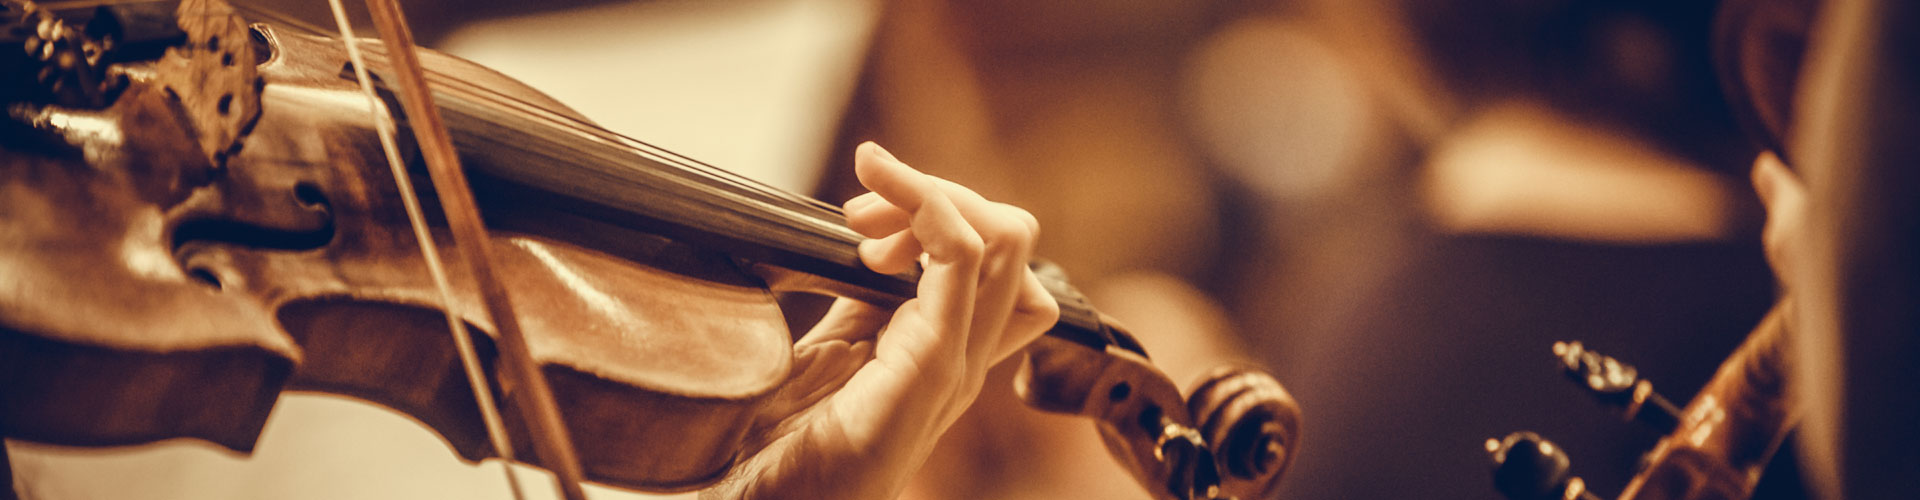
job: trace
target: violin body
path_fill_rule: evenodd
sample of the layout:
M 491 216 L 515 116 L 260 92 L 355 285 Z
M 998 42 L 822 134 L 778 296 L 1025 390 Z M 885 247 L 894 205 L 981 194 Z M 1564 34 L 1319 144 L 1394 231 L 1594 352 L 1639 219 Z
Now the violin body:
M 109 347 L 113 356 L 49 356 L 42 346 L 9 346 L 23 361 L 6 364 L 30 380 L 9 378 L 9 410 L 63 409 L 62 414 L 9 414 L 9 433 L 40 441 L 90 445 L 129 444 L 171 437 L 197 437 L 238 450 L 249 450 L 281 388 L 348 394 L 398 410 L 437 430 L 461 456 L 476 460 L 490 455 L 484 430 L 439 310 L 439 301 L 383 160 L 359 89 L 338 74 L 347 60 L 337 42 L 257 26 L 267 57 L 259 67 L 261 112 L 241 152 L 216 171 L 189 150 L 127 155 L 117 160 L 150 177 L 59 190 L 96 180 L 58 177 L 87 168 L 42 164 L 42 170 L 17 169 L 9 204 L 110 209 L 119 212 L 74 214 L 76 223 L 44 225 L 55 234 L 23 234 L 8 241 L 38 242 L 12 262 L 27 270 L 102 269 L 93 281 L 23 276 L 22 283 L 69 283 L 74 291 L 10 288 L 24 295 L 8 300 L 8 340 L 30 341 L 17 331 L 66 332 Z M 503 228 L 495 230 L 496 266 L 528 307 L 520 316 L 576 435 L 622 437 L 581 442 L 594 479 L 630 487 L 674 489 L 707 483 L 730 464 L 760 401 L 786 379 L 791 339 L 771 293 L 722 257 L 640 234 L 605 235 L 626 245 L 604 252 Z M 194 140 L 150 133 L 183 130 L 132 121 L 165 115 L 165 92 L 136 80 L 126 95 L 101 113 L 139 147 L 191 146 Z M 456 59 L 439 56 L 434 67 L 501 88 L 511 80 Z M 487 332 L 468 278 L 455 274 L 458 316 Z M 180 266 L 159 277 L 112 252 L 136 252 Z M 580 230 L 537 213 L 489 214 L 494 221 L 541 221 L 545 231 Z M 119 393 L 142 402 L 105 401 L 90 409 L 43 398 L 92 398 Z M 128 364 L 122 351 L 145 351 L 161 359 Z M 594 442 L 659 443 L 663 446 L 596 448 Z M 588 389 L 597 383 L 651 389 L 614 392 Z M 160 197 L 138 198 L 140 188 L 174 186 Z M 78 221 L 122 221 L 131 227 L 98 228 Z M 130 299 L 100 297 L 95 290 L 123 290 Z M 149 296 L 169 300 L 141 307 L 125 307 Z M 31 223 L 23 206 L 7 223 Z M 114 312 L 73 315 L 87 305 Z M 69 366 L 43 367 L 36 360 L 65 360 Z M 72 304 L 45 300 L 47 296 L 80 298 Z M 60 318 L 82 324 L 37 326 Z M 492 341 L 477 335 L 483 353 Z
M 114 64 L 89 107 L 72 98 L 10 99 L 10 119 L 0 123 L 0 398 L 0 435 L 61 445 L 114 446 L 185 437 L 249 452 L 282 390 L 307 390 L 351 396 L 397 410 L 432 428 L 468 461 L 497 455 L 448 328 L 448 317 L 467 324 L 495 400 L 510 404 L 528 395 L 500 373 L 495 333 L 473 275 L 449 265 L 452 300 L 442 301 L 381 148 L 373 112 L 339 40 L 276 24 L 247 22 L 217 7 L 179 13 L 184 34 L 158 59 Z M 577 114 L 518 82 L 466 61 L 421 51 L 490 233 L 491 271 L 511 290 L 533 364 L 548 378 L 587 479 L 617 487 L 676 492 L 711 484 L 754 447 L 754 436 L 787 416 L 773 402 L 795 377 L 793 339 L 773 292 L 806 291 L 894 305 L 911 297 L 916 274 L 882 275 L 861 267 L 854 249 L 859 240 L 838 215 L 783 196 L 701 177 L 700 164 L 591 127 Z M 1270 493 L 1295 450 L 1299 409 L 1270 377 L 1245 370 L 1221 373 L 1190 406 L 1127 335 L 1057 281 L 1047 283 L 1064 304 L 1061 325 L 1032 347 L 1023 393 L 1038 408 L 1093 417 L 1118 458 L 1159 497 L 1180 498 L 1222 482 L 1213 459 L 1236 460 L 1225 494 Z M 533 450 L 530 425 L 514 412 L 501 412 L 513 447 Z M 429 216 L 428 232 L 448 260 L 453 242 L 444 219 Z M 410 177 L 426 178 L 417 149 L 405 134 L 399 139 Z M 376 77 L 389 69 L 380 46 L 362 41 Z M 390 92 L 376 111 L 407 119 Z M 422 187 L 425 213 L 437 214 L 437 195 Z
M 4 134 L 5 155 L 0 157 L 0 229 L 5 283 L 0 288 L 0 403 L 8 436 L 85 445 L 123 444 L 179 436 L 195 436 L 238 449 L 248 449 L 299 354 L 291 339 L 279 334 L 271 311 L 252 297 L 219 292 L 194 280 L 174 262 L 171 240 L 178 225 L 170 212 L 216 175 L 174 102 L 159 86 L 131 85 L 108 108 L 97 110 L 12 105 Z

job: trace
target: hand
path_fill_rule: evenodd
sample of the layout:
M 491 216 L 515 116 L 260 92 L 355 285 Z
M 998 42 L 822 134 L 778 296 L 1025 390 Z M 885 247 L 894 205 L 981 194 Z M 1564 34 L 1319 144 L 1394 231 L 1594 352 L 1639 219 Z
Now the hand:
M 1767 259 L 1784 291 L 1791 290 L 1796 262 L 1804 258 L 1804 252 L 1799 248 L 1806 216 L 1806 187 L 1797 174 L 1787 168 L 1777 156 L 1770 152 L 1763 152 L 1755 161 L 1752 172 L 1752 181 L 1768 215 L 1763 231 L 1763 246 Z
M 1039 229 L 1036 220 L 1023 209 L 987 200 L 965 187 L 915 171 L 875 144 L 865 142 L 855 153 L 856 176 L 871 192 L 851 199 L 844 206 L 850 228 L 870 238 L 859 246 L 860 261 L 876 271 L 894 274 L 920 262 L 924 268 L 916 297 L 891 312 L 845 298 L 837 302 L 819 324 L 796 344 L 795 375 L 775 401 L 799 411 L 771 428 L 761 450 L 735 469 L 733 476 L 703 496 L 710 498 L 893 498 L 931 453 L 935 443 L 976 397 L 990 367 L 1035 339 L 1058 320 L 1058 306 L 1027 267 Z

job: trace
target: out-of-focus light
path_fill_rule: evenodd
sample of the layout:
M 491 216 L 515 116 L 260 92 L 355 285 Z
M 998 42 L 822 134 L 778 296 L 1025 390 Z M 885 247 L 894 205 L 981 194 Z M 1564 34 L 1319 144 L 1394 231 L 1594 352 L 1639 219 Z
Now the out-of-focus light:
M 609 129 L 786 189 L 801 190 L 813 186 L 855 84 L 879 11 L 877 0 L 751 0 L 728 2 L 626 2 L 480 22 L 454 31 L 440 48 L 488 66 L 545 92 Z
M 1513 234 L 1609 243 L 1647 244 L 1728 239 L 1757 222 L 1746 184 L 1663 153 L 1646 144 L 1611 131 L 1575 122 L 1536 104 L 1511 103 L 1492 108 L 1440 142 L 1431 155 L 1420 185 L 1426 215 L 1434 226 L 1452 233 Z
M 1378 163 L 1377 144 L 1382 126 L 1366 88 L 1335 53 L 1300 27 L 1275 19 L 1250 19 L 1230 25 L 1208 39 L 1190 63 L 1184 96 L 1194 134 L 1228 173 L 1283 202 L 1306 201 L 1341 195 L 1355 186 L 1364 166 Z

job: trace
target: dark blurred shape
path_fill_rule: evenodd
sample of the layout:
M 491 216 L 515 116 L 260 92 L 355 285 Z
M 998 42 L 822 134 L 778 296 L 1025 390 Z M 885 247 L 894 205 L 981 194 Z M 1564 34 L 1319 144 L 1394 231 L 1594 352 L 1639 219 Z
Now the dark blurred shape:
M 1789 165 L 1793 163 L 1786 141 L 1793 116 L 1793 100 L 1816 4 L 1814 0 L 1726 0 L 1715 20 L 1713 35 L 1713 58 L 1722 88 L 1732 106 L 1733 115 L 1746 134 L 1764 148 L 1773 152 Z
M 1794 169 L 1805 182 L 1807 199 L 1802 258 L 1782 280 L 1795 290 L 1794 342 L 1802 358 L 1795 365 L 1793 395 L 1807 411 L 1798 435 L 1809 481 L 1821 498 L 1911 498 L 1920 485 L 1920 395 L 1914 390 L 1920 375 L 1920 259 L 1920 169 L 1913 168 L 1920 151 L 1920 55 L 1920 3 L 1904 0 L 1824 1 L 1811 32 L 1802 79 L 1798 82 L 1789 143 L 1794 153 Z
M 1665 391 L 1686 395 L 1700 386 L 1773 300 L 1773 285 L 1755 237 L 1761 212 L 1744 178 L 1755 148 L 1734 127 L 1715 80 L 1708 50 L 1714 3 L 1588 0 L 1292 1 L 1355 17 L 1320 33 L 1381 106 L 1394 107 L 1407 95 L 1433 104 L 1437 125 L 1428 129 L 1403 110 L 1389 113 L 1388 137 L 1407 151 L 1394 158 L 1392 146 L 1370 145 L 1388 163 L 1350 196 L 1273 215 L 1271 251 L 1236 262 L 1224 288 L 1246 327 L 1316 422 L 1282 498 L 1488 498 L 1480 439 L 1522 428 L 1541 432 L 1582 453 L 1582 477 L 1598 490 L 1618 491 L 1659 434 L 1595 410 L 1588 396 L 1569 389 L 1540 351 L 1558 338 L 1576 338 L 1636 364 L 1639 376 L 1659 381 Z M 1429 178 L 1472 189 L 1464 203 L 1423 198 Z M 1405 36 L 1408 55 L 1342 37 L 1363 32 Z M 1409 77 L 1393 67 L 1430 68 L 1430 75 Z M 1415 89 L 1379 88 L 1431 80 Z M 1441 204 L 1470 210 L 1435 212 Z
M 1708 35 L 1717 3 L 1705 1 L 1631 0 L 1464 0 L 1408 1 L 1398 1 L 1438 71 L 1474 104 L 1496 95 L 1532 95 L 1582 118 L 1641 134 L 1665 149 L 1723 171 L 1740 172 L 1751 149 L 1730 124 L 1725 103 L 1714 80 Z
M 1594 409 L 1589 397 L 1569 389 L 1557 374 L 1557 364 L 1542 358 L 1543 333 L 1576 338 L 1639 362 L 1639 373 L 1683 394 L 1698 389 L 1773 298 L 1760 250 L 1753 244 L 1707 243 L 1633 247 L 1581 244 L 1510 237 L 1450 237 L 1426 234 L 1404 243 L 1419 255 L 1377 264 L 1390 279 L 1364 294 L 1345 300 L 1335 317 L 1322 324 L 1298 325 L 1288 333 L 1313 336 L 1290 350 L 1274 350 L 1277 340 L 1261 339 L 1292 392 L 1319 423 L 1303 444 L 1302 458 L 1283 490 L 1285 498 L 1487 498 L 1488 492 L 1478 438 L 1526 428 L 1553 437 L 1563 446 L 1580 451 L 1586 483 L 1602 490 L 1618 490 L 1632 476 L 1640 455 L 1652 446 L 1659 434 Z
M 1585 492 L 1583 482 L 1569 474 L 1570 461 L 1564 450 L 1534 433 L 1521 431 L 1510 434 L 1502 439 L 1489 439 L 1485 444 L 1494 464 L 1493 475 L 1495 488 L 1509 500 L 1558 500 L 1566 498 L 1594 498 Z

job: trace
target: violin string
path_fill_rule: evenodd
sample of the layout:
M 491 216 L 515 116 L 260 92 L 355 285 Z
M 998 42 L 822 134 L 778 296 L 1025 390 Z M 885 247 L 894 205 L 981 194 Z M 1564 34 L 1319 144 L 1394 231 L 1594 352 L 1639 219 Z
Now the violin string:
M 489 105 L 498 110 L 514 112 L 516 117 L 529 120 L 557 131 L 568 132 L 579 138 L 613 148 L 622 153 L 640 156 L 708 181 L 714 185 L 685 186 L 707 194 L 728 197 L 749 196 L 776 203 L 770 208 L 786 209 L 776 215 L 815 229 L 814 234 L 850 245 L 864 239 L 845 227 L 845 218 L 839 206 L 794 193 L 685 156 L 662 147 L 607 130 L 577 117 L 558 112 L 513 96 L 429 69 L 426 74 L 435 90 L 466 101 Z M 270 10 L 242 6 L 250 15 L 270 20 L 284 28 L 319 36 L 327 35 L 312 25 Z M 384 47 L 376 45 L 378 51 L 367 55 L 385 60 Z
M 501 458 L 503 474 L 515 500 L 524 500 L 525 496 L 512 465 L 515 459 L 511 444 L 507 437 L 498 407 L 492 396 L 491 386 L 482 368 L 472 339 L 463 320 L 458 318 L 453 290 L 436 244 L 429 230 L 419 201 L 399 154 L 395 137 L 396 129 L 391 116 L 375 92 L 364 61 L 340 0 L 328 0 L 361 90 L 366 96 L 384 154 L 399 191 L 415 237 L 419 242 L 424 261 L 441 299 L 451 334 L 495 453 Z
M 544 114 L 540 117 L 549 125 L 596 137 L 638 153 L 645 152 L 654 158 L 686 170 L 705 174 L 726 185 L 790 203 L 790 208 L 813 213 L 817 217 L 832 221 L 845 217 L 837 205 L 794 193 L 649 143 L 620 134 L 570 116 L 555 114 Z M 71 0 L 58 2 L 41 2 L 44 7 L 65 9 L 156 2 L 162 0 Z M 499 104 L 517 101 L 521 110 L 542 108 L 493 90 L 474 86 L 465 86 L 467 96 Z M 276 22 L 320 35 L 317 27 L 281 14 L 251 5 L 234 6 L 254 16 L 272 17 Z M 429 71 L 434 83 L 445 85 L 467 83 L 457 78 L 449 78 L 437 72 Z
M 721 181 L 741 189 L 756 192 L 775 198 L 838 215 L 837 206 L 781 189 L 740 174 L 686 156 L 662 147 L 615 132 L 572 116 L 550 112 L 534 113 L 532 118 L 542 121 L 547 125 L 594 137 L 611 144 L 618 145 L 635 153 L 644 153 L 683 169 L 709 174 L 717 181 Z M 449 79 L 440 83 L 459 85 L 468 98 L 487 101 L 500 105 L 517 104 L 516 109 L 548 111 L 517 98 L 463 81 Z
M 260 19 L 282 28 L 287 28 L 307 34 L 324 36 L 327 32 L 320 27 L 305 20 L 299 19 L 287 14 L 250 4 L 244 5 L 232 5 L 235 9 L 245 14 L 246 19 Z M 136 2 L 147 1 L 164 1 L 162 0 L 115 0 Z
M 441 77 L 433 82 L 443 86 L 443 90 L 458 94 L 468 99 L 485 102 L 522 111 L 529 118 L 549 126 L 591 137 L 603 142 L 621 147 L 633 153 L 644 154 L 684 170 L 703 173 L 726 185 L 791 203 L 798 209 L 818 212 L 822 215 L 842 216 L 838 206 L 772 186 L 758 180 L 686 156 L 662 147 L 615 132 L 572 116 L 556 113 L 520 99 L 458 79 Z
M 779 215 L 811 221 L 814 227 L 830 231 L 821 235 L 856 243 L 860 238 L 845 227 L 844 215 L 838 206 L 784 190 L 741 175 L 605 129 L 491 90 L 456 81 L 436 81 L 442 91 L 469 100 L 487 103 L 520 112 L 521 117 L 563 132 L 570 132 L 581 138 L 616 148 L 623 153 L 643 156 L 684 172 L 699 174 L 698 178 L 715 184 L 693 186 L 709 194 L 724 196 L 744 196 L 779 203 L 775 208 L 785 208 L 785 212 Z
M 655 190 L 654 194 L 676 197 L 765 222 L 770 226 L 802 230 L 801 234 L 822 239 L 815 244 L 791 243 L 779 239 L 761 241 L 772 248 L 840 262 L 849 257 L 853 247 L 865 238 L 849 229 L 840 206 L 788 191 L 688 157 L 662 147 L 607 130 L 578 117 L 425 67 L 432 92 L 445 94 L 449 103 L 465 103 L 528 122 L 517 128 L 510 122 L 497 123 L 512 129 L 537 131 L 544 130 L 567 135 L 569 140 L 549 139 L 548 145 L 608 158 L 608 164 L 669 175 L 658 180 L 669 182 L 673 189 Z M 329 36 L 312 25 L 267 9 L 243 8 L 249 15 L 268 20 L 284 29 L 313 36 Z M 378 74 L 388 61 L 384 45 L 374 44 L 363 55 L 374 63 L 358 65 Z M 643 158 L 649 165 L 635 165 L 620 158 L 624 156 Z M 823 257 L 815 251 L 831 252 Z M 375 87 L 386 85 L 376 80 Z
M 720 203 L 714 207 L 758 206 L 764 210 L 741 212 L 786 227 L 812 228 L 809 234 L 833 241 L 836 245 L 850 248 L 864 238 L 848 229 L 839 207 L 763 184 L 604 129 L 578 119 L 462 80 L 444 78 L 433 81 L 436 91 L 448 94 L 452 101 L 491 105 L 498 111 L 511 112 L 515 118 L 533 121 L 524 130 L 546 129 L 571 134 L 576 138 L 615 149 L 615 153 L 643 156 L 671 169 L 690 174 L 660 179 L 708 196 L 706 201 Z M 660 190 L 672 196 L 689 196 L 678 190 Z M 677 182 L 677 178 L 710 181 L 706 183 Z M 571 150 L 585 152 L 579 145 L 563 145 Z
M 51 10 L 67 10 L 94 7 L 115 6 L 143 3 L 157 3 L 164 0 L 68 0 L 70 1 L 36 2 L 41 8 Z
M 457 259 L 472 280 L 482 306 L 477 312 L 490 322 L 499 340 L 499 355 L 515 408 L 526 421 L 538 460 L 559 479 L 553 485 L 566 500 L 585 500 L 585 473 L 552 387 L 547 380 L 521 325 L 505 280 L 493 270 L 492 241 L 448 128 L 432 91 L 404 15 L 396 0 L 365 0 L 390 57 L 395 92 L 401 103 L 436 192 L 452 238 Z

